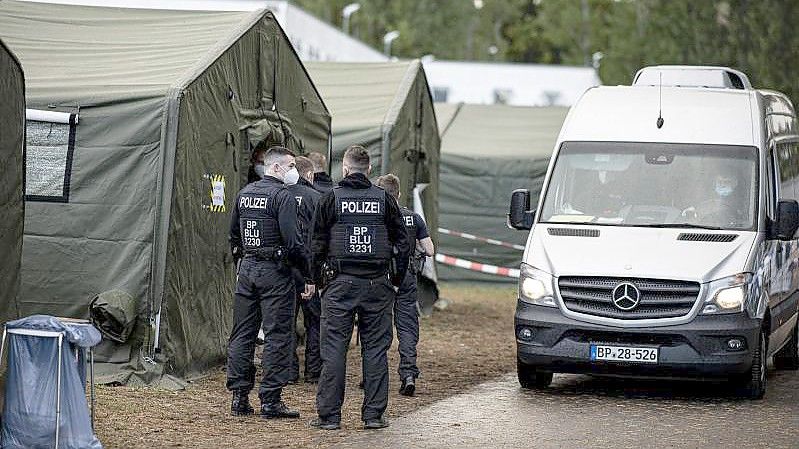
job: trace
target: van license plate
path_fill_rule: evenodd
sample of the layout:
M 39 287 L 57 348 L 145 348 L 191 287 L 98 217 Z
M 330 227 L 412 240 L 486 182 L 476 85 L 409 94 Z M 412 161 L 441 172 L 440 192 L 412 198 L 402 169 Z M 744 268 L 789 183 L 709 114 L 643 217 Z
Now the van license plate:
M 593 361 L 615 361 L 641 363 L 658 363 L 658 348 L 638 347 L 615 346 L 599 345 L 590 345 L 590 359 Z

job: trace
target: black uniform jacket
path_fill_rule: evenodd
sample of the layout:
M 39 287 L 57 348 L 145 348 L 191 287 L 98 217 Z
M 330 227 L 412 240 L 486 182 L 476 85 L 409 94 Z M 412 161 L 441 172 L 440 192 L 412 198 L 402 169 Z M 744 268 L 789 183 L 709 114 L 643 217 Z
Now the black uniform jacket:
M 324 172 L 315 172 L 314 175 L 314 181 L 313 185 L 315 189 L 322 193 L 325 193 L 333 189 L 334 185 L 332 179 L 328 173 Z
M 313 185 L 303 178 L 300 178 L 297 184 L 288 186 L 288 189 L 295 198 L 297 202 L 298 221 L 303 242 L 307 245 L 310 252 L 310 232 L 313 225 L 313 219 L 317 204 L 322 194 L 312 186 Z
M 272 176 L 267 176 L 260 180 L 245 186 L 240 193 L 255 194 L 266 187 L 276 187 L 280 189 L 272 200 L 278 212 L 278 220 L 282 245 L 286 251 L 289 264 L 300 271 L 305 279 L 311 279 L 310 266 L 310 255 L 307 247 L 302 238 L 298 224 L 297 202 L 293 196 L 282 181 Z M 230 241 L 231 247 L 242 247 L 238 199 L 232 213 L 230 232 Z
M 328 258 L 330 234 L 331 229 L 336 220 L 335 199 L 335 194 L 331 191 L 326 193 L 321 197 L 317 207 L 311 239 L 311 244 L 313 255 L 312 271 L 313 279 L 319 284 L 322 280 L 322 265 Z M 399 286 L 408 268 L 409 257 L 412 247 L 397 201 L 386 192 L 386 209 L 385 220 L 389 241 L 398 251 L 395 260 L 397 267 L 397 271 L 392 278 L 392 284 Z M 368 189 L 373 185 L 366 176 L 356 172 L 346 177 L 339 182 L 339 186 L 354 189 Z

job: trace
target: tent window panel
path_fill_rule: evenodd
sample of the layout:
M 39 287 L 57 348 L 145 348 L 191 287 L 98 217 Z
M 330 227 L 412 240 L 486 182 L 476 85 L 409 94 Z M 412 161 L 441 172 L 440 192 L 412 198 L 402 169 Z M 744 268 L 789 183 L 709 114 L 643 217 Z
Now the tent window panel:
M 53 122 L 28 119 L 26 123 L 26 201 L 69 202 L 69 187 L 72 165 L 72 158 L 75 144 L 76 116 L 67 114 L 68 118 L 62 122 Z

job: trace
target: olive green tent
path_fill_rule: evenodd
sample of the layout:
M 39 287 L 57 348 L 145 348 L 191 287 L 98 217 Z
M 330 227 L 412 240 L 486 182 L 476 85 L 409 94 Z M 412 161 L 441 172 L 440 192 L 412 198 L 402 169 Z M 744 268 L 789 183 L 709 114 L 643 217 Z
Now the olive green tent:
M 20 281 L 19 274 L 22 251 L 22 239 L 24 215 L 24 176 L 25 86 L 23 73 L 18 61 L 0 39 L 0 153 L 0 255 L 0 314 L 0 326 L 7 321 L 18 317 L 17 304 L 17 297 Z
M 425 185 L 420 196 L 425 218 L 435 241 L 438 218 L 438 179 L 440 142 L 432 100 L 426 76 L 419 60 L 379 63 L 306 62 L 309 72 L 330 110 L 333 117 L 332 156 L 332 175 L 340 178 L 340 162 L 347 147 L 353 144 L 361 144 L 369 150 L 373 163 L 373 176 L 394 172 L 401 180 L 401 203 L 412 208 L 414 204 L 414 186 Z M 420 283 L 420 301 L 424 309 L 429 309 L 437 296 L 435 266 L 428 262 L 424 277 L 431 283 Z
M 228 235 L 231 205 L 246 176 L 251 146 L 261 140 L 284 144 L 299 152 L 329 146 L 330 115 L 284 33 L 270 12 L 210 12 L 126 9 L 2 1 L 0 5 L 0 36 L 18 55 L 28 76 L 27 107 L 41 110 L 37 121 L 28 120 L 26 211 L 20 313 L 85 317 L 89 300 L 100 292 L 117 290 L 128 293 L 103 296 L 97 303 L 113 309 L 97 316 L 126 317 L 131 307 L 124 299 L 132 296 L 138 311 L 136 328 L 125 342 L 105 341 L 98 356 L 103 381 L 151 381 L 166 373 L 187 378 L 223 361 L 232 318 L 231 305 L 235 275 L 229 254 Z
M 454 233 L 465 233 L 481 238 L 488 238 L 520 246 L 524 245 L 528 233 L 507 229 L 506 218 L 512 190 L 519 188 L 530 189 L 535 202 L 541 189 L 551 153 L 568 109 L 561 107 L 518 107 L 499 105 L 435 104 L 442 138 L 439 207 L 439 227 L 452 233 L 439 233 L 439 253 L 477 263 L 518 269 L 523 254 L 520 250 L 459 236 Z M 458 281 L 502 281 L 515 282 L 515 279 L 471 270 L 443 263 L 438 263 L 439 279 Z

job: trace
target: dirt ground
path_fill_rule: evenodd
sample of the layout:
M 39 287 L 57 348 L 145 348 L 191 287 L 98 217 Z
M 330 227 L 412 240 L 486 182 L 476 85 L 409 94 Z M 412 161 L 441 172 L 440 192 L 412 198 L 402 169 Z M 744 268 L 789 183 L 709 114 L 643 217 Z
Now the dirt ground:
M 284 402 L 302 412 L 299 420 L 264 420 L 257 416 L 233 417 L 229 415 L 229 394 L 225 389 L 225 374 L 221 369 L 194 383 L 187 390 L 175 392 L 148 388 L 98 387 L 96 432 L 106 448 L 158 448 L 181 447 L 204 448 L 235 447 L 325 447 L 344 442 L 355 433 L 361 433 L 360 408 L 363 395 L 357 385 L 360 380 L 360 348 L 351 345 L 347 376 L 347 390 L 342 416 L 342 431 L 321 431 L 308 427 L 308 422 L 316 416 L 314 406 L 316 386 L 302 383 L 288 386 L 283 393 Z M 445 285 L 441 288 L 441 297 L 451 301 L 448 308 L 422 320 L 418 359 L 421 374 L 415 397 L 409 398 L 398 395 L 399 380 L 396 371 L 398 360 L 396 340 L 390 354 L 391 392 L 387 414 L 388 419 L 406 414 L 433 402 L 462 392 L 474 385 L 493 379 L 515 369 L 512 311 L 515 307 L 515 289 L 514 285 L 492 286 L 473 284 Z M 251 402 L 258 408 L 257 388 L 251 395 Z

